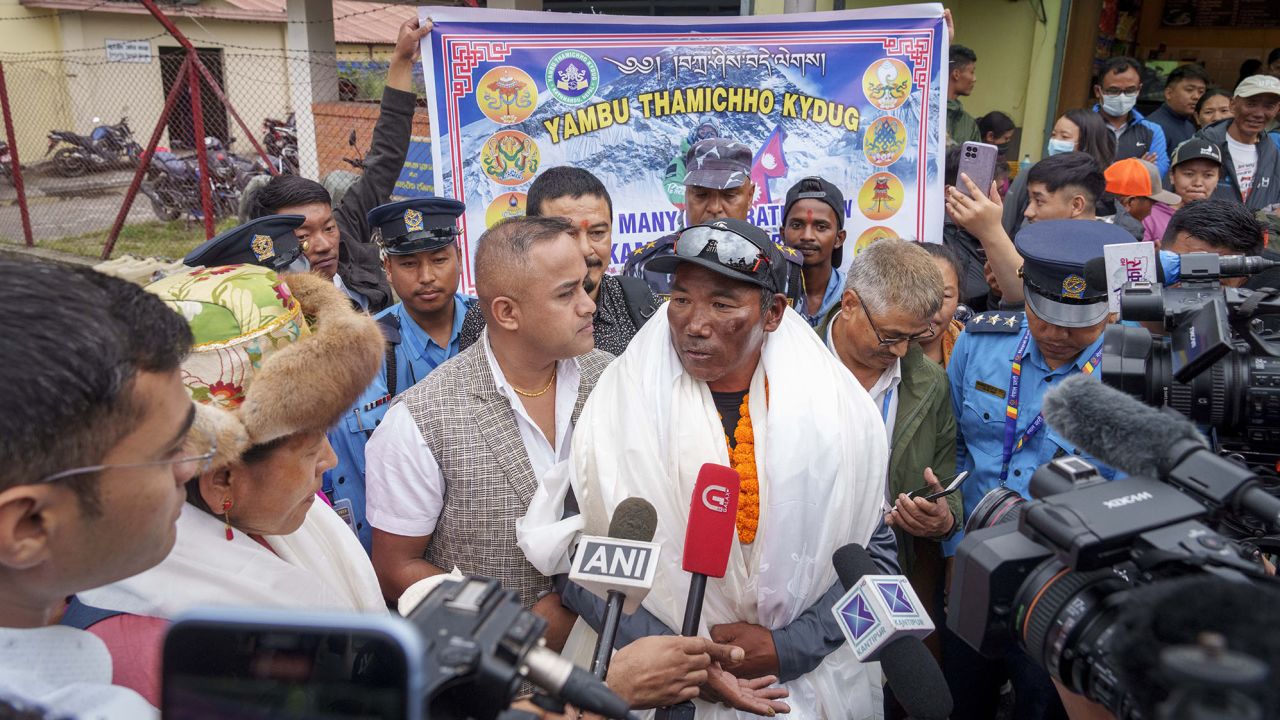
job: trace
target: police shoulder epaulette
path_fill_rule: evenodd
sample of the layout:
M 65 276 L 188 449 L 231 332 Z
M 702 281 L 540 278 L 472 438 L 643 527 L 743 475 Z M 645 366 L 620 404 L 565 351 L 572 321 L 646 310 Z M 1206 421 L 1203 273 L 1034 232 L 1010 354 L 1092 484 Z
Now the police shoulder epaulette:
M 671 235 L 663 236 L 640 247 L 635 250 L 631 257 L 636 260 L 645 258 L 673 245 L 676 235 Z
M 965 333 L 1013 333 L 1019 331 L 1023 320 L 1023 313 L 1012 311 L 988 311 L 977 315 L 968 321 L 965 326 Z
M 401 341 L 401 333 L 399 316 L 389 311 L 388 313 L 376 319 L 376 321 L 383 335 L 385 340 L 389 343 L 398 345 Z
M 796 265 L 803 266 L 803 256 L 792 247 L 781 242 L 775 241 L 775 245 L 778 249 L 784 259 Z

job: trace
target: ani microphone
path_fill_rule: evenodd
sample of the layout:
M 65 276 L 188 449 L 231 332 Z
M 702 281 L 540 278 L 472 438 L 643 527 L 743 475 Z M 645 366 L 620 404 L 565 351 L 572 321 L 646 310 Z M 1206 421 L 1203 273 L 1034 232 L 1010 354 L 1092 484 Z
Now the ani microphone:
M 922 720 L 945 720 L 952 713 L 953 701 L 942 672 L 920 639 L 933 632 L 934 624 L 923 610 L 918 598 L 905 576 L 881 575 L 868 552 L 858 544 L 849 544 L 834 552 L 833 563 L 841 583 L 848 591 L 831 609 L 859 662 L 879 661 L 887 682 L 908 716 Z
M 629 615 L 635 612 L 652 587 L 657 567 L 660 546 L 651 542 L 655 533 L 657 520 L 655 508 L 646 500 L 634 497 L 623 500 L 616 508 L 610 525 L 608 537 L 584 536 L 579 541 L 569 579 L 593 594 L 606 600 L 606 609 L 602 630 L 599 636 L 590 668 L 595 677 L 602 679 L 606 676 L 621 616 L 624 612 Z
M 739 474 L 730 467 L 708 463 L 701 467 L 692 496 L 682 562 L 683 569 L 692 575 L 681 635 L 692 637 L 698 635 L 707 577 L 724 578 L 736 528 L 736 521 L 740 484 Z M 658 709 L 654 720 L 684 720 L 694 717 L 694 705 L 687 701 L 678 705 Z

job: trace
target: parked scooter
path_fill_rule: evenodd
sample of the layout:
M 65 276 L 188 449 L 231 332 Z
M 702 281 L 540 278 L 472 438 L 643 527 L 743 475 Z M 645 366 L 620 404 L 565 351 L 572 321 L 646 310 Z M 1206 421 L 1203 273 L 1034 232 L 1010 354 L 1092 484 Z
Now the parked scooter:
M 166 221 L 176 220 L 186 215 L 195 220 L 203 219 L 199 164 L 197 157 L 179 157 L 164 148 L 157 148 L 140 191 L 149 198 L 154 212 L 159 219 Z M 215 138 L 206 138 L 206 159 L 209 170 L 211 199 L 215 217 L 227 217 L 235 214 L 239 206 L 241 187 L 237 182 L 237 167 L 227 156 Z
M 284 121 L 272 118 L 266 118 L 263 122 L 264 133 L 263 138 L 263 144 L 267 153 L 279 162 L 277 171 L 288 174 L 297 174 L 299 166 L 298 148 L 295 117 L 294 113 L 290 113 Z
M 88 137 L 69 131 L 53 130 L 48 135 L 47 157 L 52 152 L 55 169 L 63 177 L 78 177 L 90 171 L 106 170 L 113 167 L 131 165 L 137 161 L 142 151 L 141 146 L 135 140 L 126 118 L 122 118 L 119 123 L 112 125 L 97 125 Z M 100 119 L 95 117 L 92 122 L 99 123 Z

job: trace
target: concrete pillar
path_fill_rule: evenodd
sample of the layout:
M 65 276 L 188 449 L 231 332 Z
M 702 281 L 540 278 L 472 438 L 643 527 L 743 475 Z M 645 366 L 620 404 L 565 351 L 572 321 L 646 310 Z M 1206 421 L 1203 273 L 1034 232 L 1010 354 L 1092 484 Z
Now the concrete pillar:
M 299 156 L 299 171 L 302 176 L 317 179 L 319 171 L 315 124 L 312 103 L 338 101 L 338 79 L 337 75 L 332 0 L 287 0 L 287 15 L 286 46 L 288 54 L 291 105 L 295 113 Z
M 487 4 L 487 8 L 497 9 L 520 10 L 539 11 L 543 10 L 543 5 L 542 0 L 489 0 Z

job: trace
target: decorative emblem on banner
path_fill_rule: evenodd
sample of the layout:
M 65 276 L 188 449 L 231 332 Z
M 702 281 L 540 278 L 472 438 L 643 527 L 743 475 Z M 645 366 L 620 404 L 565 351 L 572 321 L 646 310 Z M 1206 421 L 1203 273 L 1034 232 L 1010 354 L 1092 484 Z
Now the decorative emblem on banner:
M 570 49 L 559 52 L 553 56 L 546 67 L 545 82 L 547 90 L 554 98 L 568 105 L 581 105 L 594 96 L 599 85 L 599 72 L 593 58 L 578 50 Z
M 526 134 L 514 130 L 503 130 L 490 137 L 481 149 L 480 158 L 483 170 L 488 177 L 499 184 L 507 186 L 515 186 L 532 180 L 539 167 L 540 153 L 536 142 Z
M 272 237 L 268 235 L 255 234 L 251 243 L 251 249 L 257 259 L 261 261 L 268 259 L 275 256 Z
M 893 215 L 903 206 L 904 188 L 900 179 L 891 173 L 880 172 L 872 175 L 863 185 L 858 195 L 858 206 L 863 215 L 872 220 L 884 220 Z
M 1077 275 L 1069 275 L 1062 281 L 1062 293 L 1064 298 L 1081 299 L 1086 288 L 1086 281 L 1081 277 Z
M 879 167 L 889 166 L 900 158 L 905 150 L 907 139 L 906 128 L 900 120 L 891 116 L 884 116 L 875 120 L 868 126 L 864 136 L 863 145 L 864 154 L 870 163 Z
M 485 211 L 485 228 L 491 227 L 501 221 L 506 219 L 523 216 L 526 212 L 526 193 L 513 191 L 503 193 L 490 202 Z
M 854 243 L 853 248 L 853 255 L 855 257 L 871 244 L 878 241 L 886 239 L 899 239 L 898 233 L 889 227 L 883 226 L 872 226 L 860 234 Z
M 409 209 L 405 211 L 403 218 L 406 233 L 413 232 L 419 232 L 423 231 L 423 216 L 418 210 Z
M 862 83 L 864 95 L 873 105 L 882 110 L 893 110 L 904 104 L 912 90 L 912 77 L 909 68 L 901 61 L 889 57 L 870 64 L 864 73 Z
M 479 108 L 484 115 L 495 122 L 508 125 L 522 122 L 530 116 L 537 107 L 538 91 L 535 82 L 525 71 L 513 66 L 500 66 L 490 70 L 483 75 L 478 85 L 476 98 Z

